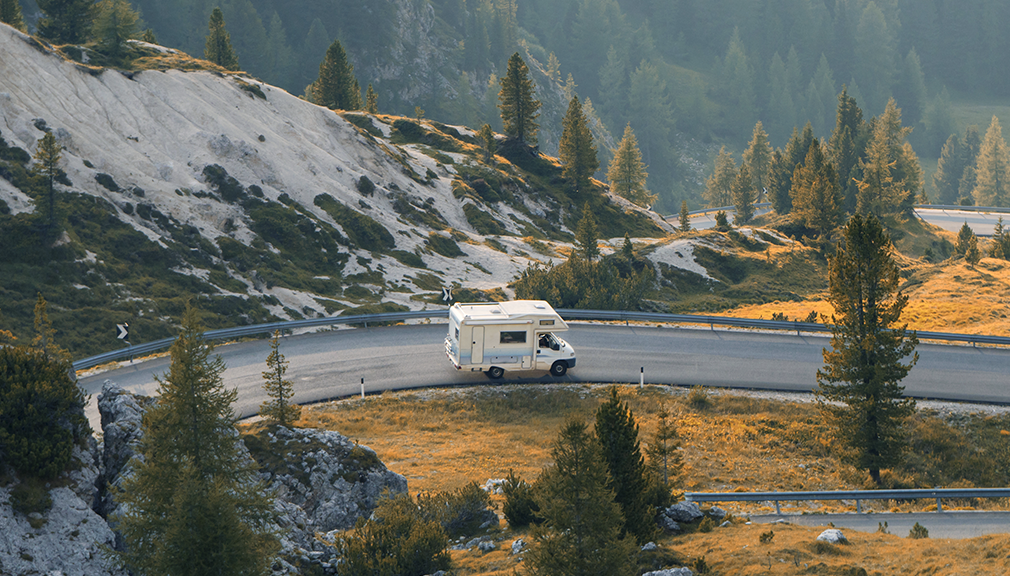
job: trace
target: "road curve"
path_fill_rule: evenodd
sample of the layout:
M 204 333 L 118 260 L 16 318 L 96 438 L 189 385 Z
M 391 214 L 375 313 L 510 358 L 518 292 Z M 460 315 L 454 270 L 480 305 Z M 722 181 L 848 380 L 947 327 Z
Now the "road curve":
M 429 324 L 349 329 L 286 337 L 280 347 L 289 362 L 287 377 L 294 383 L 294 401 L 305 404 L 360 393 L 363 378 L 366 392 L 425 387 L 488 384 L 495 382 L 526 383 L 562 382 L 638 382 L 641 368 L 646 383 L 685 386 L 699 385 L 755 389 L 809 392 L 816 386 L 816 370 L 823 366 L 822 349 L 830 344 L 826 335 L 768 333 L 675 326 L 615 325 L 573 323 L 565 338 L 577 349 L 578 366 L 558 381 L 542 372 L 507 372 L 501 381 L 490 381 L 483 373 L 457 372 L 446 359 L 443 349 L 446 324 Z M 1010 403 L 1010 389 L 1006 384 L 1005 370 L 1010 361 L 1010 350 L 980 347 L 919 344 L 919 362 L 903 382 L 907 394 L 913 397 L 988 403 Z M 265 398 L 261 384 L 269 342 L 258 340 L 218 347 L 227 367 L 224 376 L 226 386 L 239 389 L 235 410 L 242 417 L 255 414 Z M 159 358 L 87 377 L 80 381 L 86 393 L 97 395 L 106 378 L 133 392 L 151 395 L 157 390 L 154 376 L 167 372 L 169 358 Z M 88 412 L 94 426 L 98 422 L 93 399 Z

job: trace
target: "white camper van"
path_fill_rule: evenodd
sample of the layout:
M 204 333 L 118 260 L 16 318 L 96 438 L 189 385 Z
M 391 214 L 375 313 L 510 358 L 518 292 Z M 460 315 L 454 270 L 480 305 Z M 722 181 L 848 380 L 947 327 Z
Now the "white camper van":
M 544 370 L 556 377 L 564 376 L 568 369 L 575 366 L 576 358 L 574 348 L 555 334 L 569 329 L 567 324 L 546 301 L 522 301 L 479 303 L 456 303 L 450 308 L 448 334 L 445 340 L 446 354 L 457 370 L 484 371 L 492 379 L 502 378 L 505 370 L 520 371 Z

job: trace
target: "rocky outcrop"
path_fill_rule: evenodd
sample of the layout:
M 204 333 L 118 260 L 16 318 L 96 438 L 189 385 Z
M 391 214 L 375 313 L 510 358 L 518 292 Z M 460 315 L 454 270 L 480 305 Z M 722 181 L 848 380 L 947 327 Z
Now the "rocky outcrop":
M 826 529 L 817 538 L 816 540 L 826 542 L 832 544 L 848 544 L 847 539 L 841 531 L 837 529 Z
M 152 398 L 132 394 L 109 380 L 105 380 L 102 390 L 97 400 L 103 432 L 103 443 L 101 447 L 101 461 L 103 473 L 98 480 L 98 490 L 99 498 L 94 507 L 100 515 L 107 518 L 115 509 L 115 503 L 110 493 L 110 487 L 119 486 L 121 473 L 128 462 L 136 453 L 136 446 L 140 438 L 143 413 L 156 402 Z

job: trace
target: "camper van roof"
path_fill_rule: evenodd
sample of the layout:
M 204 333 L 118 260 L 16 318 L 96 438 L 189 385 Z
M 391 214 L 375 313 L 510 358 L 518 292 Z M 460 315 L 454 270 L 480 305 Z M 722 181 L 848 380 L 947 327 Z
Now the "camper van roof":
M 459 303 L 455 304 L 463 315 L 475 320 L 519 318 L 525 316 L 533 316 L 556 315 L 552 307 L 545 301 L 527 300 L 517 300 L 517 301 L 482 303 Z

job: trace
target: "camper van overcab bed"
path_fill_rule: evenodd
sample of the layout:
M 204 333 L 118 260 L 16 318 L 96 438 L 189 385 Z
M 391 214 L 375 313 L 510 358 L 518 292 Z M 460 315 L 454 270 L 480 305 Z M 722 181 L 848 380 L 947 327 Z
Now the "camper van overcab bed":
M 492 379 L 502 378 L 506 369 L 513 371 L 549 371 L 552 376 L 561 377 L 577 363 L 573 347 L 556 334 L 568 329 L 567 324 L 546 301 L 519 300 L 508 302 L 470 303 L 456 303 L 450 309 L 448 334 L 445 340 L 446 354 L 457 370 L 484 371 Z

